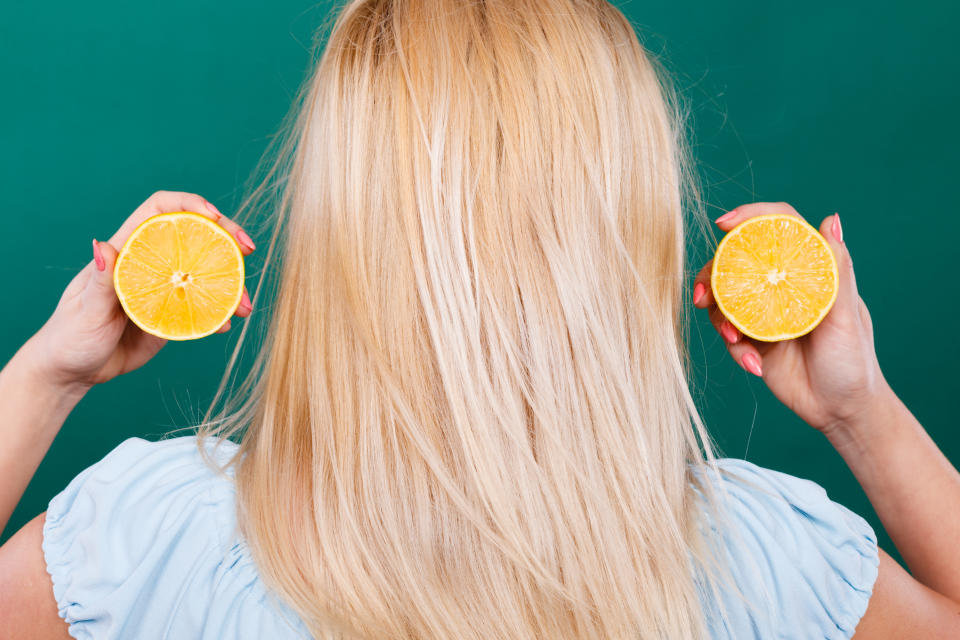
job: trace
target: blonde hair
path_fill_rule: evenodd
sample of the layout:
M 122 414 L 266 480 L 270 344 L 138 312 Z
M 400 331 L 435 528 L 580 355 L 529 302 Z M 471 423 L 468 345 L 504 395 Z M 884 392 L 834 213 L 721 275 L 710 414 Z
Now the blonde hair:
M 267 258 L 282 250 L 282 266 L 268 330 L 249 374 L 216 418 L 211 407 L 198 435 L 243 439 L 234 459 L 241 526 L 265 583 L 293 607 L 316 638 L 490 639 L 595 638 L 695 638 L 705 636 L 701 576 L 716 558 L 700 525 L 714 504 L 712 487 L 694 474 L 716 457 L 687 385 L 688 364 L 684 340 L 684 207 L 690 184 L 679 104 L 623 14 L 605 0 L 353 0 L 341 7 L 320 58 L 299 95 L 270 170 L 248 202 L 270 200 L 277 213 Z M 236 351 L 213 404 L 225 396 Z

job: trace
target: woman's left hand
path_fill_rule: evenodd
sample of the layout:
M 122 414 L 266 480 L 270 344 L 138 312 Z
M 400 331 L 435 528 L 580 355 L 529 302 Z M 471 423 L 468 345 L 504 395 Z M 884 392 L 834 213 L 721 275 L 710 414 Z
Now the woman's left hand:
M 156 214 L 180 211 L 192 211 L 206 216 L 218 222 L 238 240 L 244 255 L 249 255 L 255 247 L 247 234 L 199 195 L 181 192 L 159 191 L 152 195 L 132 213 L 108 241 L 94 241 L 94 257 L 69 283 L 51 317 L 31 339 L 30 357 L 34 359 L 33 366 L 48 381 L 63 387 L 82 391 L 142 366 L 164 346 L 165 340 L 144 332 L 127 318 L 114 291 L 113 270 L 118 251 L 135 228 L 146 219 Z M 245 318 L 251 311 L 250 298 L 245 288 L 243 299 L 234 314 Z M 230 328 L 229 320 L 219 331 L 224 332 Z
M 858 292 L 851 256 L 844 241 L 838 214 L 823 218 L 819 230 L 836 258 L 839 274 L 839 291 L 832 309 L 811 332 L 798 338 L 774 342 L 764 342 L 745 337 L 723 315 L 714 299 L 710 280 L 712 261 L 707 263 L 695 279 L 694 305 L 708 310 L 713 325 L 723 338 L 730 354 L 744 369 L 762 378 L 774 395 L 808 424 L 827 435 L 837 432 L 888 399 L 892 393 L 881 372 L 874 346 L 873 327 L 869 312 Z M 748 218 L 769 212 L 802 217 L 790 204 L 760 202 L 740 206 L 715 221 L 722 230 L 728 232 Z

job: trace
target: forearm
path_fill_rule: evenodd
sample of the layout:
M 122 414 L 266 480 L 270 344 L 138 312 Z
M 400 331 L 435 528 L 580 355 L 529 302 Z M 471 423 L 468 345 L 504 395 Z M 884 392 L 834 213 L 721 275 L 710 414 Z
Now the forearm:
M 82 397 L 85 390 L 81 387 L 62 387 L 46 379 L 32 351 L 33 343 L 28 340 L 0 372 L 0 464 L 0 533 L 4 529 L 13 511 L 69 413 Z
M 905 405 L 888 388 L 868 412 L 827 432 L 827 436 L 846 462 L 861 485 L 892 540 L 916 579 L 956 602 L 960 602 L 960 476 Z

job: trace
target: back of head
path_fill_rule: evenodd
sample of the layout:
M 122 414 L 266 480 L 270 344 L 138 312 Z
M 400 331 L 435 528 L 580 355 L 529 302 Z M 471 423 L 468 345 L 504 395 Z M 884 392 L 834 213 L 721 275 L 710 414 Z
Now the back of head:
M 605 0 L 352 0 L 341 9 L 306 89 L 292 130 L 289 169 L 283 176 L 283 264 L 269 331 L 242 406 L 215 425 L 225 434 L 246 426 L 237 472 L 242 524 L 264 579 L 294 607 L 318 638 L 693 638 L 703 633 L 694 574 L 699 509 L 689 467 L 712 456 L 687 387 L 680 315 L 684 257 L 682 140 L 669 95 L 626 18 Z

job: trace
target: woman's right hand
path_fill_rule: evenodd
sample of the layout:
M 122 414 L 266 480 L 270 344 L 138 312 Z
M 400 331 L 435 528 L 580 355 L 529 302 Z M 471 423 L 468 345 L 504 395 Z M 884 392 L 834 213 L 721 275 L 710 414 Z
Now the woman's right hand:
M 81 393 L 90 387 L 142 366 L 160 350 L 166 341 L 142 331 L 127 318 L 113 289 L 113 270 L 118 252 L 135 228 L 146 219 L 157 214 L 179 211 L 192 211 L 216 221 L 236 238 L 244 255 L 249 255 L 255 248 L 249 237 L 237 224 L 225 217 L 200 195 L 182 192 L 158 191 L 151 196 L 131 214 L 109 240 L 93 243 L 94 258 L 69 283 L 51 317 L 29 341 L 24 356 L 31 360 L 31 369 L 39 372 L 44 381 Z M 248 292 L 244 289 L 243 297 L 234 315 L 248 317 L 252 307 Z M 229 320 L 219 331 L 230 329 Z
M 828 435 L 836 428 L 849 423 L 862 414 L 889 390 L 878 363 L 874 347 L 872 323 L 868 310 L 858 293 L 851 258 L 844 243 L 838 213 L 821 221 L 820 231 L 833 251 L 839 270 L 839 293 L 832 309 L 812 332 L 799 338 L 773 343 L 753 340 L 740 333 L 723 315 L 714 301 L 710 284 L 712 260 L 705 265 L 695 278 L 693 300 L 695 307 L 707 309 L 712 323 L 723 338 L 731 355 L 744 369 L 761 377 L 776 396 L 807 423 Z M 740 206 L 716 220 L 721 230 L 728 231 L 746 219 L 762 214 L 777 213 L 801 216 L 787 203 L 754 203 Z

